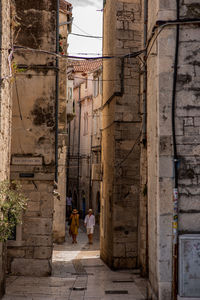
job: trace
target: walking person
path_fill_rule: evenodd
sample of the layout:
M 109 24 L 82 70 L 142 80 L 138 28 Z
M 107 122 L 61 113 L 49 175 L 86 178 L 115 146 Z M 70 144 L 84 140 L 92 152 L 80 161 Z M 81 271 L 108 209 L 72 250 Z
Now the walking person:
M 92 209 L 89 209 L 84 221 L 84 224 L 87 230 L 88 240 L 89 244 L 93 244 L 93 237 L 95 222 L 95 217 L 92 212 Z
M 72 199 L 71 195 L 68 195 L 66 198 L 66 218 L 69 218 L 71 214 L 72 210 Z
M 69 229 L 69 233 L 71 237 L 72 235 L 72 243 L 77 243 L 77 239 L 79 224 L 79 215 L 77 210 L 75 209 L 73 209 L 72 213 L 69 219 L 70 228 Z

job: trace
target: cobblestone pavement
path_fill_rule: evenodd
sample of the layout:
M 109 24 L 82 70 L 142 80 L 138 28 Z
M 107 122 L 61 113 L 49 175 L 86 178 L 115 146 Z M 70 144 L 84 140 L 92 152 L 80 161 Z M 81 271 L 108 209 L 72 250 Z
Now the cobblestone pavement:
M 135 300 L 142 300 L 146 299 L 146 281 L 139 276 L 136 271 L 112 271 L 103 263 L 99 256 L 99 235 L 97 229 L 94 238 L 94 245 L 87 245 L 87 236 L 83 227 L 79 231 L 78 240 L 78 244 L 72 244 L 69 236 L 67 234 L 66 242 L 61 245 L 55 245 L 54 250 L 52 264 L 53 271 L 51 277 L 41 277 L 37 278 L 33 277 L 11 276 L 7 279 L 6 295 L 3 298 L 3 300 L 21 300 L 25 299 L 32 300 L 41 300 L 45 299 L 52 300 Z

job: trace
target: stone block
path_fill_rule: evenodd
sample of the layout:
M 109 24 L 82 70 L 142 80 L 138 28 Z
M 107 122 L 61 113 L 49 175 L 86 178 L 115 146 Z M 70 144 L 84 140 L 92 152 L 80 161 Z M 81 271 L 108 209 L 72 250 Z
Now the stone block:
M 36 182 L 38 190 L 42 192 L 42 191 L 46 192 L 50 190 L 48 189 L 53 189 L 53 181 L 51 182 L 47 182 L 49 183 L 45 182 L 43 183 L 42 181 L 38 181 Z
M 35 247 L 34 250 L 34 259 L 50 259 L 52 254 L 52 248 L 50 247 Z
M 157 17 L 158 20 L 172 20 L 176 19 L 176 14 L 175 10 L 159 10 Z
M 51 273 L 51 268 L 50 263 L 48 260 L 34 259 L 28 259 L 18 258 L 14 258 L 11 265 L 11 273 L 12 275 L 23 276 L 38 276 L 36 277 L 43 276 L 49 276 Z
M 194 120 L 194 125 L 200 127 L 200 117 L 195 117 Z
M 171 299 L 172 295 L 172 285 L 171 281 L 167 281 L 165 282 L 159 282 L 158 285 L 159 300 L 167 300 Z
M 40 200 L 40 192 L 29 192 L 28 197 L 30 201 L 39 202 Z
M 27 210 L 28 211 L 35 212 L 39 212 L 40 210 L 40 202 L 38 202 L 28 201 Z
M 113 260 L 112 267 L 115 269 L 132 269 L 137 267 L 137 259 L 135 257 L 131 258 L 118 258 L 114 257 Z
M 50 235 L 52 231 L 52 219 L 48 218 L 26 218 L 28 217 L 24 218 L 23 227 L 23 233 L 27 234 L 31 234 L 36 235 L 34 234 L 43 235 Z
M 25 250 L 23 249 L 9 248 L 8 246 L 7 253 L 9 257 L 12 257 L 21 258 L 25 257 Z
M 36 190 L 35 189 L 35 187 L 33 183 L 31 182 L 27 182 L 29 181 L 25 182 L 27 183 L 23 182 L 22 186 L 23 184 L 23 189 L 26 193 L 32 191 Z
M 26 210 L 24 214 L 24 216 L 29 217 L 40 217 L 41 216 L 40 212 L 30 211 Z
M 125 244 L 123 243 L 114 243 L 113 248 L 113 256 L 116 257 L 125 257 Z
M 173 182 L 171 178 L 160 178 L 159 183 L 159 196 L 158 207 L 158 211 L 160 215 L 164 215 L 166 214 L 168 215 L 172 213 L 173 209 L 173 187 Z
M 131 39 L 129 40 L 134 40 L 134 31 L 128 30 L 123 30 L 119 29 L 116 31 L 116 35 L 119 40 L 127 40 Z
M 198 127 L 190 126 L 186 126 L 188 127 L 184 127 L 184 135 L 187 136 L 198 136 L 200 133 L 200 128 Z
M 183 232 L 199 232 L 199 223 L 200 213 L 196 213 L 194 212 L 192 213 L 180 213 L 179 216 L 179 230 Z
M 26 236 L 26 240 L 25 242 L 26 246 L 52 246 L 53 242 L 52 241 L 52 236 L 50 235 L 43 236 L 31 235 L 32 236 L 28 235 Z
M 189 145 L 193 144 L 193 147 L 196 147 L 195 144 L 199 144 L 200 142 L 200 135 L 195 135 L 195 137 L 192 133 L 191 135 L 183 136 L 177 136 L 176 141 L 178 146 L 179 145 L 186 145 L 190 144 Z
M 161 156 L 159 159 L 159 177 L 163 177 L 164 178 L 169 177 L 169 178 L 173 177 L 173 164 L 172 157 L 170 156 Z
M 160 143 L 159 152 L 161 156 L 164 155 L 168 155 L 166 156 L 172 155 L 172 139 L 171 135 L 169 136 L 160 136 Z
M 197 196 L 194 196 L 180 195 L 179 206 L 180 211 L 190 212 L 191 211 L 200 211 L 200 198 L 197 194 Z
M 136 256 L 137 254 L 138 247 L 137 249 L 138 246 L 137 243 L 132 243 L 134 242 L 130 243 L 126 243 L 125 245 L 126 249 L 126 253 L 133 253 L 135 254 L 131 256 Z
M 52 217 L 53 213 L 54 205 L 53 201 L 53 197 L 52 195 L 48 193 L 42 192 L 41 195 L 41 216 L 44 217 Z
M 29 259 L 33 258 L 34 248 L 35 247 L 26 247 L 25 250 L 25 258 Z
M 194 118 L 190 117 L 186 118 L 184 118 L 183 122 L 184 120 L 184 124 L 185 128 L 187 126 L 194 126 Z M 200 123 L 199 124 L 200 126 Z

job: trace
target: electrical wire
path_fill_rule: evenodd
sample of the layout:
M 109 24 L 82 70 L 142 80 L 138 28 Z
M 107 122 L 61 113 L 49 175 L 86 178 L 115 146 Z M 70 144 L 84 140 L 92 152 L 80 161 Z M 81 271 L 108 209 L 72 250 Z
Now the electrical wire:
M 36 49 L 28 47 L 17 45 L 15 45 L 14 48 L 15 51 L 21 50 L 35 52 L 46 54 L 48 54 L 54 56 L 58 58 L 63 58 L 63 59 L 67 58 L 68 59 L 70 58 L 80 60 L 78 59 L 87 60 L 93 60 L 108 59 L 119 58 L 119 56 L 110 56 L 92 57 L 85 57 L 75 56 L 58 54 L 54 52 L 49 51 L 41 49 Z
M 22 116 L 20 103 L 18 89 L 17 85 L 16 76 L 14 77 L 15 83 L 16 93 L 18 106 L 21 122 L 23 120 Z
M 74 33 L 69 33 L 72 35 L 76 36 L 89 38 L 102 39 L 102 37 L 98 36 L 85 35 Z
M 116 167 L 120 167 L 128 158 L 134 149 L 137 143 L 138 144 L 140 142 L 140 138 L 142 134 L 142 131 L 140 131 L 140 132 L 132 147 L 128 153 L 119 163 L 114 166 Z
M 77 28 L 82 32 L 85 34 L 90 36 L 90 34 L 85 31 L 73 22 L 73 25 Z
M 166 21 L 162 21 L 160 25 L 155 26 L 155 27 L 152 32 L 152 34 L 147 43 L 146 50 L 148 51 L 146 56 L 145 59 L 145 64 L 147 60 L 156 41 L 158 37 L 161 33 L 165 27 L 170 26 L 179 25 L 196 24 L 200 24 L 200 19 L 198 20 L 184 20 Z M 160 30 L 157 33 L 156 35 L 156 30 Z M 152 44 L 150 43 L 152 42 Z M 151 44 L 151 46 L 149 45 Z M 149 47 L 150 46 L 150 49 Z

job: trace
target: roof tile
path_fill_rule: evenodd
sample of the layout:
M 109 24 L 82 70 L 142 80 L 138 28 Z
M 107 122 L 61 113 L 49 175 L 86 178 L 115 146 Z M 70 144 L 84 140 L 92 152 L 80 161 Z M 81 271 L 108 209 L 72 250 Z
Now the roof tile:
M 74 71 L 77 72 L 92 72 L 99 69 L 102 65 L 102 59 L 96 59 L 94 60 L 68 60 L 68 66 L 72 67 L 73 66 Z

